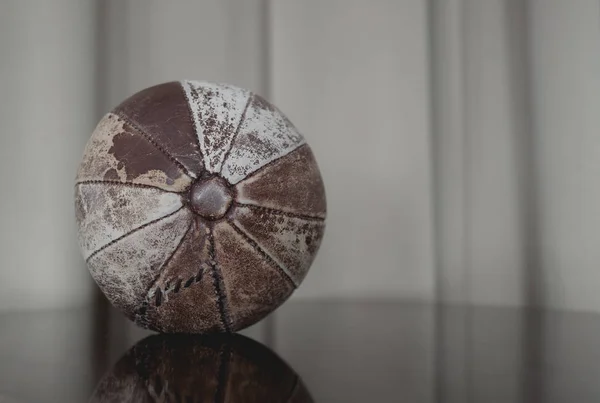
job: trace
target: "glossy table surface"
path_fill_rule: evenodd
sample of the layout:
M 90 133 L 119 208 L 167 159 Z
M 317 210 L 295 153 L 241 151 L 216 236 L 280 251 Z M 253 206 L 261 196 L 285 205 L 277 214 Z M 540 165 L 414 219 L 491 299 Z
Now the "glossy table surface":
M 508 308 L 445 306 L 406 302 L 380 301 L 342 301 L 300 302 L 292 300 L 266 320 L 243 332 L 248 338 L 237 336 L 210 337 L 160 336 L 138 329 L 113 310 L 81 309 L 71 311 L 0 314 L 0 402 L 117 402 L 122 401 L 151 402 L 373 402 L 600 402 L 600 316 L 595 314 L 539 311 Z

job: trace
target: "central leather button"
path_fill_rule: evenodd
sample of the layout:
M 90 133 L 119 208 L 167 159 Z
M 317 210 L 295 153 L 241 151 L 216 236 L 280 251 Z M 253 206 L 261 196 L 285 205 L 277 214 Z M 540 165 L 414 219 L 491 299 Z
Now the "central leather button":
M 218 177 L 214 177 L 198 181 L 191 186 L 189 199 L 191 207 L 194 212 L 204 218 L 211 220 L 216 220 L 222 218 L 226 213 L 231 205 L 233 198 L 232 191 L 226 181 Z

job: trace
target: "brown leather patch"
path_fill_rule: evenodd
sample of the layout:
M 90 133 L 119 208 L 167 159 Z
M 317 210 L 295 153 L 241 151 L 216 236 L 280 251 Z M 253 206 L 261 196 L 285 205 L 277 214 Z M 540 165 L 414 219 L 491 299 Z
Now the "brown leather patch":
M 136 131 L 130 124 L 124 122 L 123 131 L 115 135 L 113 139 L 113 145 L 107 152 L 113 155 L 118 163 L 117 169 L 124 168 L 126 175 L 126 181 L 131 181 L 142 175 L 147 174 L 154 170 L 158 170 L 164 172 L 167 178 L 166 181 L 168 185 L 172 185 L 181 175 L 180 169 L 163 153 L 148 141 L 142 137 Z M 116 173 L 109 170 L 105 175 L 104 180 L 110 180 L 115 179 Z
M 186 169 L 197 177 L 203 169 L 202 160 L 193 121 L 185 95 L 180 83 L 176 82 L 169 82 L 145 89 L 131 96 L 114 109 L 115 113 L 128 118 L 137 126 L 155 141 L 169 154 L 183 165 Z
M 157 330 L 165 332 L 204 333 L 220 332 L 224 330 L 221 319 L 218 301 L 218 296 L 214 287 L 209 252 L 208 229 L 199 219 L 195 219 L 188 233 L 164 269 L 150 292 L 146 317 L 142 319 L 140 324 L 144 325 L 143 321 L 147 320 L 154 324 Z
M 273 262 L 267 259 L 227 222 L 222 221 L 214 226 L 215 251 L 216 259 L 222 274 L 231 323 L 231 330 L 235 331 L 255 323 L 266 316 L 284 302 L 293 292 L 294 286 L 277 267 Z
M 309 146 L 303 145 L 287 155 L 265 166 L 237 184 L 238 202 L 254 204 L 300 214 L 313 215 L 325 217 L 326 211 L 326 202 L 324 186 L 317 163 Z
M 287 215 L 277 211 L 254 207 L 241 207 L 237 206 L 232 214 L 232 221 L 251 238 L 271 257 L 284 269 L 297 285 L 302 282 L 320 246 L 325 226 L 323 219 L 311 219 Z
M 150 138 L 132 126 L 127 120 L 109 112 L 99 123 L 88 143 L 77 175 L 77 182 L 101 181 L 129 183 L 158 187 L 165 190 L 179 192 L 188 188 L 191 183 L 190 177 L 185 174 L 178 162 L 173 160 Z

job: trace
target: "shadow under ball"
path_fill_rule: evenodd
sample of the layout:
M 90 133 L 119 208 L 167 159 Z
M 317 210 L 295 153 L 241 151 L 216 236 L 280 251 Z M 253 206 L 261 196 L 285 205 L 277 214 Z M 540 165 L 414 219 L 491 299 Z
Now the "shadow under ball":
M 315 158 L 303 137 L 281 111 L 258 95 L 234 86 L 194 81 L 183 81 L 156 85 L 133 95 L 102 118 L 88 142 L 76 179 L 75 200 L 80 246 L 92 276 L 109 301 L 140 326 L 161 332 L 182 333 L 208 333 L 236 331 L 256 323 L 282 304 L 302 282 L 319 248 L 325 227 L 326 203 L 324 187 Z
M 155 335 L 144 339 L 129 350 L 98 384 L 90 402 L 98 403 L 109 402 L 131 402 L 138 403 L 164 401 L 172 402 L 268 402 L 313 403 L 312 398 L 298 375 L 272 351 L 257 342 L 239 335 L 211 336 L 193 336 Z

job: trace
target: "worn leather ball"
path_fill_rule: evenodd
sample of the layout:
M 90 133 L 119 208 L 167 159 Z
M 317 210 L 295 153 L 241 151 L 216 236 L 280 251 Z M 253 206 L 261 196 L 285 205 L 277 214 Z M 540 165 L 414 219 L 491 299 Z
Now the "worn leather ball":
M 136 93 L 103 117 L 88 142 L 76 177 L 75 204 L 81 250 L 93 278 L 109 300 L 140 326 L 162 332 L 193 333 L 231 332 L 252 325 L 281 305 L 302 282 L 319 248 L 325 228 L 326 204 L 324 187 L 316 161 L 304 138 L 282 112 L 258 95 L 234 86 L 194 81 L 163 83 Z
M 227 402 L 235 403 L 253 402 L 313 403 L 312 398 L 298 375 L 272 351 L 257 342 L 238 335 L 227 335 L 218 337 L 194 336 L 155 335 L 144 339 L 129 350 L 98 384 L 90 402 L 95 403 L 122 402 L 140 403 L 151 402 Z

